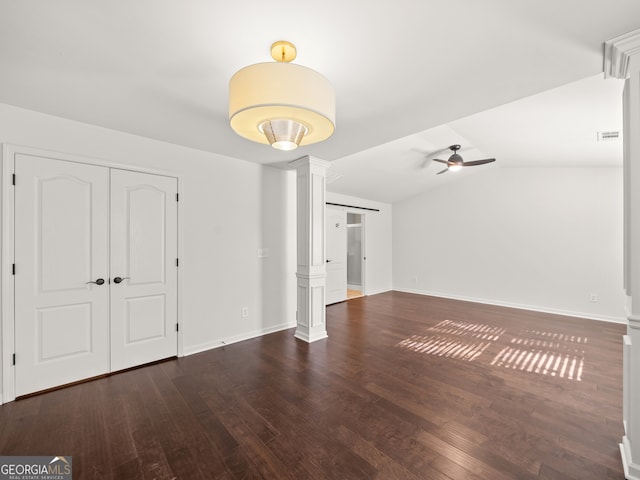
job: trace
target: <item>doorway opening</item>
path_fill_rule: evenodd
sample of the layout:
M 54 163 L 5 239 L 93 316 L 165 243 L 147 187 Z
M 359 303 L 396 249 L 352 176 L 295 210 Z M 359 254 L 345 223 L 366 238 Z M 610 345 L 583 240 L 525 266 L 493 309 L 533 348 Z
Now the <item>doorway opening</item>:
M 355 213 L 347 213 L 347 299 L 360 297 L 364 295 L 364 254 L 363 241 L 364 237 L 363 233 L 364 215 Z

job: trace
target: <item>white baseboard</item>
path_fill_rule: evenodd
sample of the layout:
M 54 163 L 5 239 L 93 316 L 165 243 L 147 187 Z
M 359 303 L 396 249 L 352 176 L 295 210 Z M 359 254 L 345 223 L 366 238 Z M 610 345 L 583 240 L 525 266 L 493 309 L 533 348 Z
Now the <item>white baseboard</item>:
M 281 324 L 261 329 L 243 333 L 235 336 L 219 339 L 213 341 L 191 346 L 184 347 L 183 352 L 184 356 L 190 355 L 221 347 L 242 341 L 247 340 L 275 332 L 296 327 L 296 323 L 291 323 Z
M 519 309 L 575 317 L 608 322 L 612 323 L 627 324 L 627 319 L 623 317 L 618 317 L 606 316 L 583 312 L 579 312 L 529 305 L 506 302 L 477 298 L 454 295 L 419 290 L 398 288 L 394 288 L 395 291 L 450 299 L 485 304 Z
M 389 292 L 394 290 L 390 288 L 388 289 L 373 290 L 371 291 L 367 290 L 365 293 L 366 296 L 376 295 L 379 294 Z

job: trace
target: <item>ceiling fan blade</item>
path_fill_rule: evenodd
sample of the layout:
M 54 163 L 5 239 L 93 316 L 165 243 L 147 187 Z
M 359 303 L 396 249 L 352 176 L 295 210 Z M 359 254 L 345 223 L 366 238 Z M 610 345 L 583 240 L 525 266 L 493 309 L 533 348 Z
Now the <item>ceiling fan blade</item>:
M 449 165 L 448 164 L 450 163 L 446 160 L 436 159 L 432 159 L 433 161 L 445 164 Z
M 449 151 L 449 147 L 445 147 L 440 149 L 434 150 L 427 152 L 421 152 L 425 154 L 426 158 L 430 159 L 441 154 L 442 153 Z
M 448 163 L 447 161 L 433 158 L 446 152 L 451 153 L 451 148 L 448 146 L 443 148 L 435 150 L 429 151 L 425 151 L 417 149 L 411 149 L 424 155 L 424 159 L 420 167 L 423 169 L 430 165 L 430 161 L 434 160 L 441 163 Z
M 448 167 L 444 169 L 437 173 L 437 175 L 439 175 L 445 173 L 450 169 Z
M 473 161 L 465 162 L 464 161 L 463 166 L 472 166 L 485 164 L 490 163 L 495 161 L 495 158 L 489 158 L 491 159 L 486 159 Z

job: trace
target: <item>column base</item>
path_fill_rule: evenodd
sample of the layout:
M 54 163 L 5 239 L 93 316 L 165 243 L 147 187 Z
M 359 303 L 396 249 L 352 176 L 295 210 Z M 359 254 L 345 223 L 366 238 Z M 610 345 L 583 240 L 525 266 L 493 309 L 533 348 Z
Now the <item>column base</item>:
M 629 441 L 625 434 L 625 436 L 623 436 L 622 443 L 619 444 L 623 466 L 626 480 L 640 480 L 640 464 L 634 463 L 631 457 L 631 451 Z
M 309 332 L 308 328 L 298 324 L 294 337 L 305 342 L 310 343 L 327 338 L 328 338 L 327 330 L 320 330 Z
M 326 323 L 325 289 L 326 277 L 326 273 L 317 273 L 313 274 L 303 273 L 296 273 L 297 281 L 297 301 L 298 309 L 296 313 L 297 325 L 295 337 L 309 343 L 322 339 L 327 338 Z

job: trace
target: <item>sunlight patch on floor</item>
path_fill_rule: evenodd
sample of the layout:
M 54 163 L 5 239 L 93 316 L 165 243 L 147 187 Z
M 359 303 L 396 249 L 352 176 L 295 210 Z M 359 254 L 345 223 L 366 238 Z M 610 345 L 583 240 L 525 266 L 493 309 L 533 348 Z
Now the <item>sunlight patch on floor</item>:
M 585 337 L 533 330 L 523 330 L 511 340 L 511 344 L 503 348 L 496 356 L 490 364 L 493 365 L 537 374 L 546 375 L 578 381 L 582 380 L 584 361 L 584 351 L 582 347 L 589 340 Z
M 509 340 L 506 329 L 490 325 L 459 321 L 445 320 L 426 330 L 425 335 L 414 335 L 397 343 L 398 347 L 425 354 L 468 361 L 474 361 L 503 336 L 501 344 L 508 343 L 493 359 L 488 365 L 577 381 L 582 381 L 584 362 L 584 345 L 588 342 L 588 337 L 537 330 L 522 330 Z
M 414 335 L 400 342 L 397 346 L 417 352 L 450 358 L 472 361 L 482 354 L 492 343 L 505 333 L 505 329 L 489 325 L 458 321 L 445 320 L 428 329 L 425 335 Z

